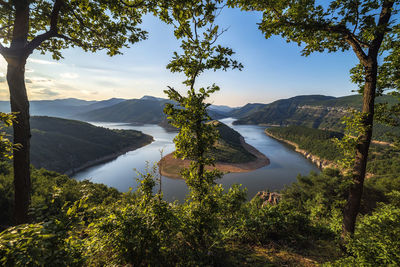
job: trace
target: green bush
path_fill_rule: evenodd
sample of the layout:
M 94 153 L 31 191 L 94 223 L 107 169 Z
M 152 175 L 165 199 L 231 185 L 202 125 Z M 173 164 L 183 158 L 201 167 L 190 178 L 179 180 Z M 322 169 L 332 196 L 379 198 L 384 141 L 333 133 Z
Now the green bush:
M 361 218 L 358 222 L 354 236 L 347 245 L 347 251 L 351 256 L 345 258 L 334 263 L 334 265 L 343 266 L 343 265 L 350 266 L 399 266 L 400 262 L 400 191 L 395 191 L 391 194 L 392 200 L 392 204 L 381 204 L 371 215 L 367 215 Z

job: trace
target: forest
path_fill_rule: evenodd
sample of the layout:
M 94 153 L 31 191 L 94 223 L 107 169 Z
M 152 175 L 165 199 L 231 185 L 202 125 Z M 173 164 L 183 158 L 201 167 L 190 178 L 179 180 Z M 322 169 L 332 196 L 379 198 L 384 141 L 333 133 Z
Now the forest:
M 0 163 L 0 264 L 4 266 L 288 266 L 397 266 L 400 262 L 400 215 L 399 138 L 394 131 L 389 144 L 372 144 L 375 123 L 399 128 L 400 27 L 397 20 L 400 7 L 399 0 L 333 1 L 320 5 L 314 1 L 180 0 L 125 0 L 117 1 L 101 0 L 85 1 L 63 0 L 0 1 L 0 53 L 7 62 L 7 83 L 10 94 L 11 114 L 1 113 L 0 150 L 2 159 Z M 67 47 L 80 47 L 89 53 L 104 50 L 111 56 L 120 54 L 122 49 L 146 39 L 148 33 L 139 27 L 145 14 L 153 15 L 174 28 L 174 36 L 180 43 L 166 67 L 170 72 L 181 74 L 183 89 L 167 86 L 164 92 L 168 98 L 163 111 L 170 125 L 177 129 L 174 157 L 191 161 L 180 173 L 189 190 L 184 202 L 168 202 L 163 199 L 162 180 L 157 164 L 148 166 L 147 171 L 139 174 L 138 187 L 123 193 L 106 186 L 85 181 L 79 182 L 56 172 L 31 166 L 30 152 L 35 149 L 33 138 L 35 123 L 31 123 L 25 76 L 25 63 L 34 51 L 51 54 L 58 61 Z M 236 58 L 232 48 L 222 45 L 219 38 L 226 31 L 217 24 L 218 15 L 225 8 L 236 8 L 244 12 L 263 12 L 258 27 L 266 39 L 276 35 L 299 45 L 303 56 L 307 56 L 314 52 L 352 51 L 358 63 L 350 72 L 351 80 L 359 86 L 360 110 L 350 110 L 341 118 L 344 125 L 342 133 L 298 126 L 267 129 L 273 134 L 294 142 L 304 149 L 337 163 L 336 168 L 326 168 L 321 172 L 298 176 L 297 181 L 273 194 L 279 198 L 273 202 L 268 187 L 250 201 L 246 201 L 246 189 L 237 184 L 225 189 L 217 182 L 223 173 L 216 169 L 210 170 L 205 167 L 216 164 L 212 154 L 221 134 L 211 121 L 208 99 L 221 88 L 215 83 L 201 88 L 199 81 L 211 71 L 243 70 L 244 66 Z M 381 102 L 374 100 L 386 93 L 394 97 L 397 101 Z M 136 132 L 117 132 L 103 130 L 109 135 L 124 135 L 127 140 Z M 64 123 L 57 119 L 46 127 Z M 6 127 L 13 127 L 11 138 L 7 133 Z M 75 130 L 74 134 L 82 137 L 88 135 Z M 227 138 L 237 139 L 236 133 Z

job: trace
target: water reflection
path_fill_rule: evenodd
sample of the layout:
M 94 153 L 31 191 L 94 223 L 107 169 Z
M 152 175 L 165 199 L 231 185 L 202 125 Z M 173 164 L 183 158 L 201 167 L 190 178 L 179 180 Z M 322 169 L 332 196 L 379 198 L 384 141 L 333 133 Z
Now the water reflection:
M 296 180 L 296 177 L 299 173 L 304 175 L 312 171 L 318 171 L 316 166 L 284 144 L 281 143 L 264 134 L 265 127 L 249 125 L 232 125 L 233 118 L 220 120 L 230 126 L 240 133 L 245 137 L 246 142 L 250 144 L 266 155 L 270 160 L 270 165 L 261 168 L 251 172 L 245 173 L 233 173 L 224 175 L 219 181 L 226 189 L 234 184 L 241 184 L 248 189 L 248 198 L 254 196 L 258 191 L 267 189 L 274 190 L 278 190 Z M 154 137 L 155 141 L 148 145 L 139 149 L 127 153 L 119 157 L 112 161 L 89 168 L 76 174 L 74 177 L 79 180 L 88 179 L 96 183 L 102 183 L 115 188 L 123 192 L 136 187 L 136 179 L 137 175 L 134 170 L 144 172 L 146 168 L 146 162 L 151 165 L 160 160 L 160 150 L 163 150 L 164 155 L 171 153 L 174 149 L 174 145 L 172 141 L 176 133 L 166 131 L 162 128 L 156 125 L 152 125 L 134 126 L 129 124 L 119 123 L 91 123 L 97 126 L 106 127 L 112 129 L 132 129 L 141 131 Z M 165 199 L 172 201 L 177 199 L 182 201 L 187 193 L 187 188 L 183 180 L 164 177 L 162 184 Z

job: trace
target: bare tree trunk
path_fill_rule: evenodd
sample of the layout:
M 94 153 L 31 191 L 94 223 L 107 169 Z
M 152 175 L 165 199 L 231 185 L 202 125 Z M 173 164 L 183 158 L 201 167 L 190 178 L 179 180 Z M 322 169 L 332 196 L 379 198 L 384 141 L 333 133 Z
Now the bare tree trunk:
M 14 125 L 14 143 L 22 145 L 18 150 L 14 151 L 14 158 L 13 158 L 14 174 L 15 206 L 14 215 L 15 223 L 19 224 L 28 222 L 28 209 L 30 202 L 30 193 L 31 189 L 30 174 L 30 138 L 29 107 L 29 103 L 26 91 L 24 78 L 25 64 L 25 60 L 10 60 L 8 66 L 7 77 L 10 93 L 11 111 L 16 113 L 16 122 Z
M 9 87 L 10 95 L 11 111 L 16 113 L 16 122 L 13 127 L 14 131 L 14 143 L 19 143 L 22 147 L 15 151 L 13 160 L 14 168 L 14 184 L 15 200 L 14 219 L 16 224 L 19 224 L 28 222 L 28 210 L 30 202 L 31 185 L 30 176 L 30 141 L 29 104 L 25 84 L 25 65 L 28 54 L 25 47 L 26 47 L 29 28 L 29 0 L 20 0 L 14 2 L 15 10 L 15 18 L 13 32 L 13 36 L 10 47 L 9 52 L 5 57 L 8 63 L 7 76 L 7 80 Z
M 355 229 L 356 218 L 359 211 L 363 190 L 363 185 L 365 177 L 368 157 L 368 153 L 372 135 L 373 120 L 374 114 L 374 110 L 375 94 L 377 78 L 377 63 L 376 60 L 366 66 L 366 73 L 363 97 L 363 106 L 362 110 L 364 118 L 362 122 L 365 130 L 361 135 L 358 145 L 357 143 L 355 161 L 352 176 L 353 182 L 350 188 L 348 199 L 344 211 L 344 217 L 342 229 L 342 238 L 345 238 L 349 235 L 353 234 Z

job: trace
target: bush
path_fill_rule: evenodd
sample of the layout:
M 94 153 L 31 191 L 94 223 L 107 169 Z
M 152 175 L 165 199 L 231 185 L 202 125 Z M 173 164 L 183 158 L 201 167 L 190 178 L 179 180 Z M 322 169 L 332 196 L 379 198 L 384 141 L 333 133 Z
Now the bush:
M 345 258 L 334 263 L 334 265 L 343 266 L 341 265 L 364 266 L 400 266 L 400 191 L 395 191 L 389 195 L 392 199 L 392 204 L 381 204 L 371 215 L 367 215 L 361 218 L 358 222 L 354 236 L 349 242 L 346 247 L 348 252 L 351 256 Z

